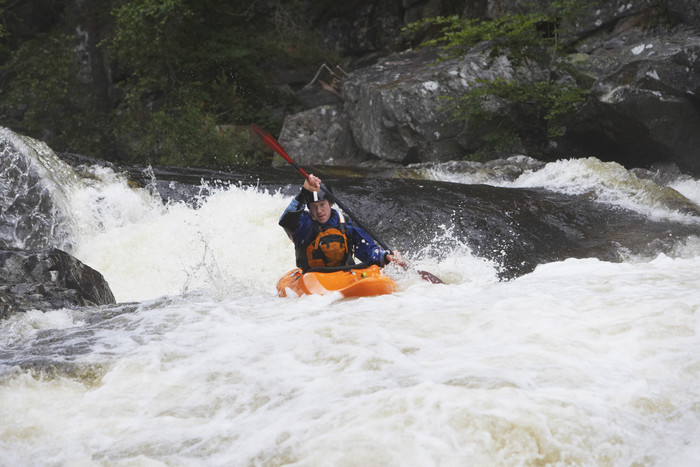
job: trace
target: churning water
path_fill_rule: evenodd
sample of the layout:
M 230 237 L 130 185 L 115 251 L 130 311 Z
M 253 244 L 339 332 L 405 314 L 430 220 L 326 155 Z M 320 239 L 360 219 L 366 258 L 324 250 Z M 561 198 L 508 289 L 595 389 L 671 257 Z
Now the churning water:
M 0 465 L 73 466 L 279 466 L 697 466 L 700 456 L 700 240 L 691 236 L 678 243 L 673 253 L 612 263 L 591 259 L 573 259 L 541 265 L 532 272 L 509 281 L 498 281 L 497 267 L 455 243 L 452 254 L 437 260 L 426 254 L 415 258 L 415 266 L 440 276 L 448 283 L 434 286 L 412 274 L 390 269 L 401 289 L 395 295 L 344 300 L 336 296 L 276 297 L 275 281 L 293 266 L 293 247 L 276 223 L 289 198 L 279 193 L 239 186 L 208 187 L 196 202 L 164 204 L 151 190 L 131 187 L 125 178 L 106 168 L 91 167 L 88 176 L 61 179 L 59 206 L 72 255 L 104 274 L 119 304 L 114 306 L 16 314 L 0 323 Z M 678 222 L 698 222 L 660 206 L 650 184 L 629 185 L 635 179 L 616 165 L 590 160 L 557 162 L 523 175 L 509 185 L 595 192 L 601 203 L 619 203 L 652 217 L 678 218 Z M 700 204 L 700 183 L 686 177 L 671 186 Z

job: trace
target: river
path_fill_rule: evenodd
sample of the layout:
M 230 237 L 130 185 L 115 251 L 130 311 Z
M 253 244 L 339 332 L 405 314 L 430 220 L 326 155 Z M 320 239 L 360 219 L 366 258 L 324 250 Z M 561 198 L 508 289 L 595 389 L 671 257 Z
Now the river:
M 540 265 L 510 280 L 500 280 L 498 266 L 455 240 L 448 255 L 409 254 L 414 266 L 442 277 L 447 284 L 431 285 L 410 272 L 388 268 L 400 288 L 394 295 L 346 300 L 333 295 L 278 298 L 274 284 L 293 264 L 293 248 L 276 221 L 289 200 L 288 192 L 233 184 L 207 185 L 194 202 L 165 203 L 152 189 L 134 188 L 122 174 L 94 165 L 88 178 L 60 180 L 71 253 L 106 277 L 119 304 L 111 306 L 19 313 L 0 323 L 0 465 L 37 466 L 695 466 L 700 464 L 700 239 L 689 236 L 662 253 L 609 262 L 594 258 L 569 258 Z M 623 205 L 651 219 L 673 218 L 682 223 L 699 222 L 659 205 L 651 192 L 618 185 L 620 166 L 590 159 L 556 161 L 509 181 L 463 176 L 437 169 L 425 176 L 453 183 L 491 183 L 502 188 L 536 187 L 548 191 L 597 193 L 595 203 Z M 668 185 L 695 203 L 700 203 L 700 182 L 683 176 Z M 447 225 L 440 241 L 451 234 Z

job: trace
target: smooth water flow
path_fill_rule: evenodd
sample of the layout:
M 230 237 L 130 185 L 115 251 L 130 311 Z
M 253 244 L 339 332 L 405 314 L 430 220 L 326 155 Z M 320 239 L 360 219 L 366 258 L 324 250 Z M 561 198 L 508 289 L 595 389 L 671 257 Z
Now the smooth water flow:
M 416 266 L 446 279 L 446 285 L 432 285 L 411 274 L 389 269 L 401 289 L 392 296 L 343 300 L 336 296 L 276 297 L 275 281 L 294 265 L 292 245 L 276 222 L 289 197 L 260 189 L 231 186 L 211 190 L 194 204 L 164 204 L 149 189 L 135 188 L 109 169 L 93 167 L 90 176 L 64 182 L 65 204 L 58 208 L 70 217 L 72 254 L 104 274 L 119 304 L 111 307 L 21 313 L 0 323 L 0 465 L 347 466 L 571 466 L 697 466 L 700 456 L 700 240 L 692 236 L 678 243 L 673 253 L 609 264 L 597 259 L 572 259 L 538 266 L 533 273 L 499 282 L 495 267 L 456 242 L 448 258 L 416 257 Z M 623 203 L 646 215 L 693 223 L 698 219 L 668 208 L 666 189 L 642 183 L 632 187 L 626 171 L 620 186 L 619 165 L 588 161 L 558 161 L 509 183 L 513 186 L 538 186 L 553 190 L 586 189 L 602 203 Z M 700 203 L 700 182 L 685 178 L 672 187 Z

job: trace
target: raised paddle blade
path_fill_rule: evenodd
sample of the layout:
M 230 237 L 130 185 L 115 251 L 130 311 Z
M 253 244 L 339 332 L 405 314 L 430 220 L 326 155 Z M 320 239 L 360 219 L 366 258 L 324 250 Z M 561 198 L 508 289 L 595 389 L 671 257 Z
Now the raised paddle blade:
M 286 152 L 276 140 L 276 139 L 256 125 L 251 123 L 251 128 L 262 141 L 276 152 L 281 155 L 286 159 L 290 159 Z
M 251 123 L 251 128 L 254 133 L 269 147 L 274 151 L 278 153 L 283 159 L 291 165 L 303 176 L 308 179 L 309 175 L 300 167 L 294 162 L 284 149 L 274 137 L 256 125 Z

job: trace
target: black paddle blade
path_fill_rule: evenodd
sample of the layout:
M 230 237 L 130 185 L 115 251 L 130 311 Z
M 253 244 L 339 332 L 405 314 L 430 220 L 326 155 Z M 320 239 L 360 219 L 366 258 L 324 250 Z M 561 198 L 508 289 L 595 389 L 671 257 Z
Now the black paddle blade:
M 421 270 L 417 270 L 418 274 L 420 275 L 422 279 L 429 282 L 433 284 L 444 284 L 444 282 L 439 278 L 433 274 L 429 272 Z

